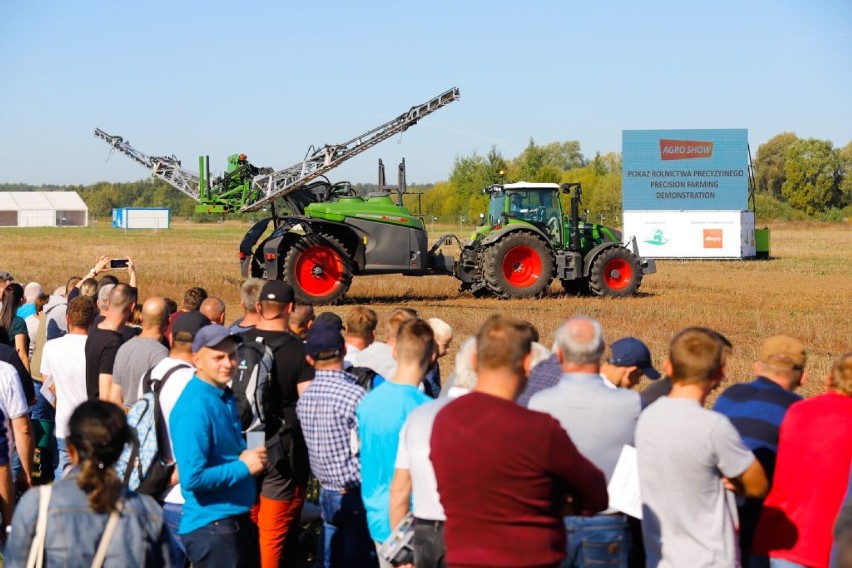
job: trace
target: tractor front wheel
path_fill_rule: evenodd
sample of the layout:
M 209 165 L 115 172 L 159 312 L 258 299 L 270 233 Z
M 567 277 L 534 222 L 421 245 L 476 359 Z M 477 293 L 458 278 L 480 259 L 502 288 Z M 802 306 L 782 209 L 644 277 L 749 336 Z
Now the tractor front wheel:
M 332 304 L 341 298 L 351 285 L 352 275 L 345 247 L 332 237 L 324 235 L 311 235 L 300 238 L 286 254 L 283 270 L 284 280 L 294 288 L 296 301 L 316 305 Z
M 606 249 L 595 258 L 590 268 L 589 281 L 589 288 L 596 296 L 623 297 L 634 295 L 642 282 L 643 273 L 637 257 L 627 248 L 620 246 L 615 246 Z
M 483 274 L 488 288 L 501 298 L 523 298 L 539 296 L 547 289 L 554 275 L 553 258 L 549 247 L 543 239 L 536 235 L 526 232 L 515 232 L 504 237 L 486 248 L 483 255 Z

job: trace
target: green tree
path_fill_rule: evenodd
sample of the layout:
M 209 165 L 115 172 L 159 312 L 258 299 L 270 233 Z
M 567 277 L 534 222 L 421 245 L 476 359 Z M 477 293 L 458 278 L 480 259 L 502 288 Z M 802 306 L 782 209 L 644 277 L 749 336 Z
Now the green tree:
M 795 133 L 785 132 L 775 136 L 765 143 L 759 146 L 754 163 L 756 188 L 758 192 L 767 193 L 781 199 L 782 193 L 781 189 L 786 177 L 785 165 L 787 150 L 798 138 Z
M 785 170 L 786 179 L 782 186 L 782 194 L 794 208 L 803 211 L 809 215 L 814 215 L 840 203 L 840 191 L 841 171 L 839 157 L 834 151 L 831 142 L 817 139 L 796 140 L 788 149 L 786 157 Z
M 852 205 L 852 142 L 849 142 L 845 147 L 837 150 L 838 159 L 841 167 L 841 172 L 842 178 L 840 185 L 841 200 L 840 205 L 843 206 Z

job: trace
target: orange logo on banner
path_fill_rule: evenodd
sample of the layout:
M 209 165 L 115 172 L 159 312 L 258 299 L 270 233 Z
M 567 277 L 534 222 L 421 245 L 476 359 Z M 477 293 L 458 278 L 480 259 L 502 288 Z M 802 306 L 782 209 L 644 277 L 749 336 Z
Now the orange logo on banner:
M 672 160 L 702 158 L 708 158 L 712 156 L 713 146 L 713 141 L 693 141 L 671 140 L 660 139 L 660 148 L 661 160 Z
M 704 241 L 704 248 L 723 248 L 723 233 L 722 229 L 703 229 Z

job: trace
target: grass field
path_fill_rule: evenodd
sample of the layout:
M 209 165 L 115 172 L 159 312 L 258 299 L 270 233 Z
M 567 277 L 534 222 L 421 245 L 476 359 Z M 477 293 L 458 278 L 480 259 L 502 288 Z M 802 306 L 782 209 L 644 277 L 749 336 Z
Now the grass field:
M 579 298 L 563 295 L 557 281 L 547 297 L 534 300 L 475 299 L 470 294 L 457 294 L 458 282 L 449 277 L 415 277 L 384 276 L 356 277 L 344 304 L 327 308 L 343 315 L 348 305 L 369 304 L 383 318 L 395 307 L 403 305 L 416 308 L 423 317 L 440 317 L 453 325 L 459 338 L 474 333 L 485 317 L 498 312 L 524 318 L 539 328 L 543 343 L 550 346 L 556 326 L 570 314 L 581 313 L 600 319 L 610 341 L 629 334 L 639 337 L 650 346 L 656 364 L 662 363 L 670 336 L 687 325 L 707 325 L 730 337 L 735 349 L 728 365 L 728 381 L 748 381 L 762 340 L 771 335 L 785 332 L 801 339 L 809 347 L 808 382 L 801 391 L 808 396 L 823 391 L 823 379 L 833 359 L 852 348 L 852 326 L 849 321 L 852 310 L 852 224 L 785 223 L 772 225 L 772 261 L 659 261 L 657 274 L 646 277 L 638 297 L 627 299 Z M 198 284 L 227 302 L 229 322 L 240 314 L 238 289 L 241 281 L 236 251 L 247 225 L 234 223 L 195 225 L 177 221 L 169 231 L 122 231 L 99 224 L 88 228 L 0 229 L 0 270 L 10 271 L 19 282 L 40 281 L 49 291 L 64 283 L 70 275 L 84 275 L 97 255 L 132 256 L 137 266 L 142 298 L 159 293 L 180 301 L 185 288 Z M 441 364 L 446 377 L 453 366 L 451 358 Z M 444 228 L 458 233 L 458 226 Z

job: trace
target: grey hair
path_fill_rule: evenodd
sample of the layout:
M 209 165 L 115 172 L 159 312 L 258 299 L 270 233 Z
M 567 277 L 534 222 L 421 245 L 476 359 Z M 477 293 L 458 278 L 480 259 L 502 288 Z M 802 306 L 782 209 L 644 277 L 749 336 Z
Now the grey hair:
M 595 319 L 581 315 L 577 315 L 570 318 L 557 329 L 555 337 L 555 343 L 562 355 L 565 363 L 584 364 L 599 363 L 603 354 L 605 343 L 601 324 Z M 592 332 L 590 336 L 586 326 L 590 326 Z
M 473 365 L 473 356 L 476 351 L 476 336 L 470 336 L 461 343 L 455 358 L 455 377 L 454 386 L 465 389 L 472 390 L 476 385 L 477 379 L 477 375 Z
M 441 340 L 451 340 L 453 336 L 453 329 L 448 323 L 441 319 L 436 317 L 426 319 L 428 325 L 432 328 L 436 341 Z
M 24 296 L 27 302 L 33 303 L 37 297 L 43 293 L 43 289 L 41 285 L 37 282 L 29 282 L 24 288 Z
M 109 305 L 110 294 L 115 286 L 114 284 L 107 284 L 102 287 L 98 292 L 97 302 L 97 306 L 99 310 L 104 310 L 108 309 Z

